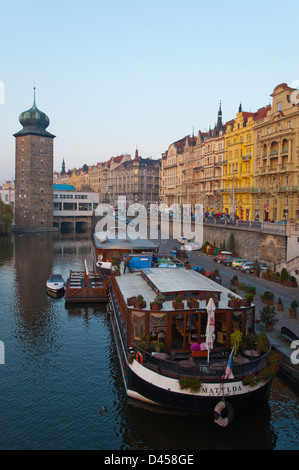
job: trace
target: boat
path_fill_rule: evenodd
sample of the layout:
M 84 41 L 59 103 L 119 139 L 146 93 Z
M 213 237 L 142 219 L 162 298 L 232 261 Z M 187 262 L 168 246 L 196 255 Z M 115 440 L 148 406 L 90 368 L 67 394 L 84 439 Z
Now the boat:
M 61 274 L 52 274 L 49 278 L 46 283 L 47 290 L 49 293 L 58 294 L 64 292 L 65 288 L 65 283 L 63 278 Z
M 148 267 L 116 276 L 112 274 L 108 307 L 110 314 L 117 352 L 127 396 L 154 405 L 194 413 L 212 413 L 216 423 L 224 427 L 231 422 L 235 413 L 257 405 L 268 399 L 271 389 L 272 378 L 270 370 L 278 370 L 270 343 L 264 352 L 246 356 L 233 353 L 230 346 L 231 333 L 237 329 L 244 335 L 254 337 L 255 313 L 255 305 L 234 294 L 236 303 L 232 304 L 232 292 L 221 285 L 195 271 L 178 266 L 174 270 L 166 267 Z M 157 307 L 157 297 L 161 298 Z

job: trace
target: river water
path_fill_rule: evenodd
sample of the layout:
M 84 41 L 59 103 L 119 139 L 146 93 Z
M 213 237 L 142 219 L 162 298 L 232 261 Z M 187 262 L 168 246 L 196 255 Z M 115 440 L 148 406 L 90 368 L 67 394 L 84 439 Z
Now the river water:
M 275 378 L 271 395 L 268 403 L 236 417 L 233 423 L 227 428 L 221 428 L 214 423 L 211 416 L 193 416 L 144 406 L 128 400 L 125 394 L 115 348 L 109 317 L 104 307 L 65 306 L 64 298 L 54 299 L 46 294 L 46 280 L 52 272 L 61 273 L 66 280 L 70 270 L 83 270 L 84 258 L 92 269 L 92 248 L 91 237 L 86 234 L 17 235 L 0 238 L 0 339 L 5 345 L 5 361 L 0 366 L 0 449 L 13 450 L 186 450 L 282 449 L 287 450 L 299 449 L 299 396 L 298 391 L 280 378 Z M 102 405 L 108 409 L 102 412 Z

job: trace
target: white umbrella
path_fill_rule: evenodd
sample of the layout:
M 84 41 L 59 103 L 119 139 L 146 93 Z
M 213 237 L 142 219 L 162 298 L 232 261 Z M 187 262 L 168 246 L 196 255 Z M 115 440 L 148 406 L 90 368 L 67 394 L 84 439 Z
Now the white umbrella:
M 214 302 L 212 298 L 210 298 L 207 305 L 206 310 L 207 308 L 207 317 L 206 338 L 206 345 L 208 352 L 208 363 L 209 361 L 209 354 L 210 352 L 213 348 L 213 344 L 215 337 L 214 330 L 215 332 L 215 311 L 216 307 Z

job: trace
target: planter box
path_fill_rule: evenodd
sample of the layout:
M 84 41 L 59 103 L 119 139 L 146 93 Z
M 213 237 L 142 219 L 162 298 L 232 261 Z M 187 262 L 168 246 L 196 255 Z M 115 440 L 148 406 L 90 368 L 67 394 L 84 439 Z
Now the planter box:
M 268 305 L 274 305 L 274 300 L 272 299 L 262 299 L 262 302 Z
M 184 303 L 182 302 L 172 302 L 173 307 L 174 309 L 178 309 L 179 310 L 184 309 Z
M 238 302 L 234 300 L 228 300 L 228 307 L 236 309 L 241 307 L 241 302 Z
M 146 307 L 146 302 L 136 302 L 135 300 L 134 307 L 134 308 L 138 309 L 142 309 Z
M 283 311 L 283 304 L 277 304 L 277 311 Z
M 191 351 L 191 357 L 207 357 L 208 355 L 208 351 Z
M 289 314 L 290 318 L 296 318 L 297 311 L 294 309 L 289 309 Z
M 188 308 L 192 309 L 196 309 L 199 308 L 199 302 L 197 301 L 191 301 L 187 300 L 187 304 Z
M 153 310 L 158 311 L 156 310 L 161 310 L 162 308 L 162 304 L 160 303 L 155 302 L 151 302 L 150 305 L 150 309 Z
M 248 307 L 251 305 L 251 301 L 247 299 L 242 299 L 241 302 L 241 306 Z
M 297 283 L 295 282 L 287 281 L 283 281 L 283 282 L 282 284 L 287 286 L 290 287 L 297 287 Z
M 134 306 L 134 305 L 136 301 L 136 295 L 135 297 L 127 298 L 127 302 L 128 306 Z

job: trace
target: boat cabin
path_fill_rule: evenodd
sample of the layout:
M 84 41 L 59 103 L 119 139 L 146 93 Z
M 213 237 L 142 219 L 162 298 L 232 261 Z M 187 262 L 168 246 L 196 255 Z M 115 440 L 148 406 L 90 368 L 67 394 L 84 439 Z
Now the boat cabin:
M 115 227 L 111 227 L 109 231 L 93 233 L 93 243 L 95 263 L 102 261 L 112 260 L 112 258 L 119 255 L 119 256 L 123 257 L 124 254 L 129 254 L 147 252 L 158 252 L 158 246 L 150 240 L 138 238 L 135 240 L 127 236 L 127 232 Z
M 254 332 L 255 308 L 253 304 L 235 294 L 234 304 L 231 298 L 232 292 L 210 279 L 194 271 L 175 266 L 175 268 L 164 267 L 146 268 L 136 272 L 128 272 L 119 276 L 112 276 L 112 283 L 111 290 L 113 303 L 118 304 L 118 312 L 124 326 L 123 331 L 128 347 L 134 347 L 138 341 L 146 338 L 149 343 L 162 343 L 164 351 L 168 353 L 176 351 L 190 351 L 192 344 L 199 345 L 201 349 L 205 350 L 207 321 L 208 317 L 207 306 L 209 299 L 213 299 L 215 307 L 215 336 L 213 350 L 230 348 L 230 333 L 235 329 L 239 329 L 242 333 L 247 335 Z M 157 294 L 164 296 L 163 304 L 159 306 L 154 302 Z M 143 297 L 143 302 L 138 302 L 139 296 Z

